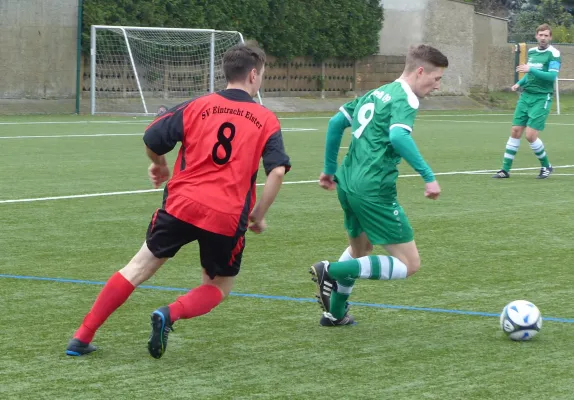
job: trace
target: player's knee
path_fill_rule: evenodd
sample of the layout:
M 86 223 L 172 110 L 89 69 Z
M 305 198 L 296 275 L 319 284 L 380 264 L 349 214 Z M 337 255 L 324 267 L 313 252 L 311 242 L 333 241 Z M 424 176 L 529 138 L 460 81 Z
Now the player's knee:
M 526 131 L 526 135 L 525 135 L 528 142 L 531 143 L 535 142 L 538 138 L 538 131 L 529 129 L 529 130 Z
M 145 260 L 134 258 L 123 268 L 119 272 L 131 283 L 135 286 L 137 286 L 149 279 L 157 270 L 159 266 L 150 264 L 149 262 L 145 262 Z
M 226 298 L 230 293 L 232 289 L 234 282 L 234 277 L 224 276 L 214 276 L 212 279 L 204 270 L 203 277 L 203 284 L 208 285 L 215 286 L 221 291 L 223 298 Z
M 372 244 L 369 242 L 368 242 L 365 249 L 366 254 L 371 254 L 374 248 Z
M 149 279 L 164 263 L 167 259 L 160 259 L 154 256 L 145 243 L 140 250 L 120 272 L 127 280 L 135 286 L 137 286 Z
M 222 295 L 223 299 L 224 298 L 228 297 L 231 292 L 232 287 L 227 285 L 223 285 L 211 283 L 211 285 L 216 287 L 221 291 Z
M 516 139 L 520 139 L 523 133 L 524 129 L 524 127 L 516 126 L 512 126 L 511 131 L 511 137 Z
M 406 265 L 407 267 L 407 276 L 410 276 L 414 274 L 420 269 L 421 265 L 420 257 L 417 255 L 418 256 L 414 256 L 410 257 Z
M 286 172 L 286 170 L 284 166 L 279 166 L 270 171 L 269 175 L 271 176 L 272 175 L 276 177 L 281 179 L 285 176 Z

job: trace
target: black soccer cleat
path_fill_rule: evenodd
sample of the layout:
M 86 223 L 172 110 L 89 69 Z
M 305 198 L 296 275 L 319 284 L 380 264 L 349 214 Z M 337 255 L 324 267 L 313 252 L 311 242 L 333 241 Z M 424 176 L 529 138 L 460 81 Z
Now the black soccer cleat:
M 539 179 L 545 179 L 549 177 L 552 173 L 553 171 L 553 167 L 551 166 L 547 167 L 541 167 L 539 174 L 536 178 Z
M 353 316 L 347 313 L 340 319 L 336 319 L 333 315 L 327 312 L 324 312 L 320 320 L 320 326 L 332 327 L 352 325 L 356 325 L 356 322 Z
M 330 299 L 332 291 L 336 289 L 337 285 L 336 281 L 330 278 L 327 272 L 327 269 L 329 265 L 329 261 L 323 261 L 315 264 L 310 267 L 309 271 L 312 276 L 312 280 L 316 283 L 318 291 L 315 297 L 317 298 L 320 305 L 325 312 L 330 312 Z
M 166 351 L 169 332 L 173 330 L 168 306 L 164 306 L 154 311 L 151 315 L 151 324 L 152 330 L 148 342 L 148 350 L 151 356 L 157 359 L 161 358 Z
M 501 179 L 510 178 L 510 176 L 508 172 L 502 169 L 495 174 L 491 177 L 494 178 Z
M 71 356 L 81 356 L 86 355 L 97 350 L 95 346 L 89 343 L 85 343 L 76 338 L 72 338 L 68 344 L 66 351 L 66 355 Z

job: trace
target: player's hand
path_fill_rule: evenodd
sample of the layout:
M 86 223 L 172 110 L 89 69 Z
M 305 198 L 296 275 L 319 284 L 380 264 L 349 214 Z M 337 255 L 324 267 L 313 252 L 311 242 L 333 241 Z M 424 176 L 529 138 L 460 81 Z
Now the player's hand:
M 148 169 L 148 174 L 152 183 L 155 188 L 160 188 L 161 184 L 168 180 L 170 176 L 170 171 L 168 165 L 163 165 L 152 163 Z
M 334 176 L 332 175 L 328 175 L 322 172 L 319 178 L 319 184 L 323 189 L 330 190 L 334 190 L 336 187 L 336 183 L 334 180 Z
M 517 84 L 516 84 L 512 86 L 511 89 L 512 91 L 516 91 L 521 87 Z
M 528 73 L 530 70 L 530 66 L 526 64 L 520 64 L 516 69 L 517 72 L 522 73 Z
M 436 180 L 435 181 L 428 183 L 426 183 L 425 188 L 425 197 L 430 198 L 428 199 L 436 200 L 439 196 L 441 192 L 441 188 Z
M 261 233 L 265 230 L 267 226 L 264 218 L 260 219 L 259 219 L 255 216 L 257 215 L 251 214 L 249 218 L 249 230 L 257 234 Z

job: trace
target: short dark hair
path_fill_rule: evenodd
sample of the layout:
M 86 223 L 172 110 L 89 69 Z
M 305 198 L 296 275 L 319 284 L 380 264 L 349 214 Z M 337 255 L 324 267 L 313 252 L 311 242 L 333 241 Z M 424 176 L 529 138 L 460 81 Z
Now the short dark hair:
M 548 30 L 550 32 L 550 36 L 552 36 L 552 31 L 551 26 L 545 23 L 540 25 L 539 25 L 536 30 L 537 35 L 539 33 L 537 32 L 544 31 Z
M 265 52 L 257 46 L 249 44 L 239 44 L 232 47 L 226 51 L 223 57 L 223 69 L 226 80 L 231 83 L 245 80 L 251 70 L 255 68 L 259 74 L 266 61 Z
M 437 49 L 431 46 L 422 44 L 420 45 L 410 47 L 406 58 L 405 70 L 410 72 L 417 68 L 422 63 L 427 63 L 438 68 L 447 68 L 449 64 L 446 56 Z

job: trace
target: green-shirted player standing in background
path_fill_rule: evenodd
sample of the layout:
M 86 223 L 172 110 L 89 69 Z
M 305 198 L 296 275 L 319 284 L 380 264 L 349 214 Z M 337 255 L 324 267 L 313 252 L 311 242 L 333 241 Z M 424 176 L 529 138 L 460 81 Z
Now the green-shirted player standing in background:
M 492 176 L 495 178 L 510 178 L 509 172 L 520 144 L 520 140 L 524 132 L 531 148 L 542 165 L 537 179 L 547 179 L 553 171 L 543 144 L 539 137 L 539 132 L 543 131 L 550 111 L 554 89 L 554 85 L 561 67 L 561 58 L 559 50 L 550 45 L 552 38 L 551 26 L 544 24 L 538 27 L 536 31 L 536 38 L 538 42 L 538 47 L 529 49 L 527 64 L 519 65 L 516 70 L 521 73 L 525 73 L 524 77 L 511 88 L 514 92 L 522 87 L 523 91 L 518 101 L 513 118 L 510 138 L 507 142 L 502 169 Z
M 339 112 L 330 120 L 327 133 L 324 171 L 320 177 L 320 186 L 328 190 L 337 189 L 339 201 L 344 212 L 344 224 L 349 236 L 350 246 L 337 262 L 322 261 L 312 265 L 310 272 L 317 283 L 319 301 L 325 311 L 320 321 L 322 326 L 341 326 L 354 324 L 354 319 L 348 312 L 347 302 L 356 278 L 383 280 L 403 279 L 415 273 L 420 268 L 420 258 L 414 239 L 412 228 L 402 208 L 398 203 L 396 184 L 398 173 L 397 165 L 403 157 L 425 180 L 425 196 L 433 200 L 439 196 L 441 189 L 431 170 L 419 152 L 411 134 L 419 105 L 419 99 L 438 89 L 444 70 L 448 65 L 448 58 L 435 48 L 425 45 L 420 45 L 409 49 L 403 74 L 395 81 L 371 91 L 341 107 Z M 352 142 L 341 166 L 337 170 L 337 158 L 343 133 L 346 127 L 352 127 Z M 372 249 L 372 245 L 382 245 L 391 256 L 368 256 Z

